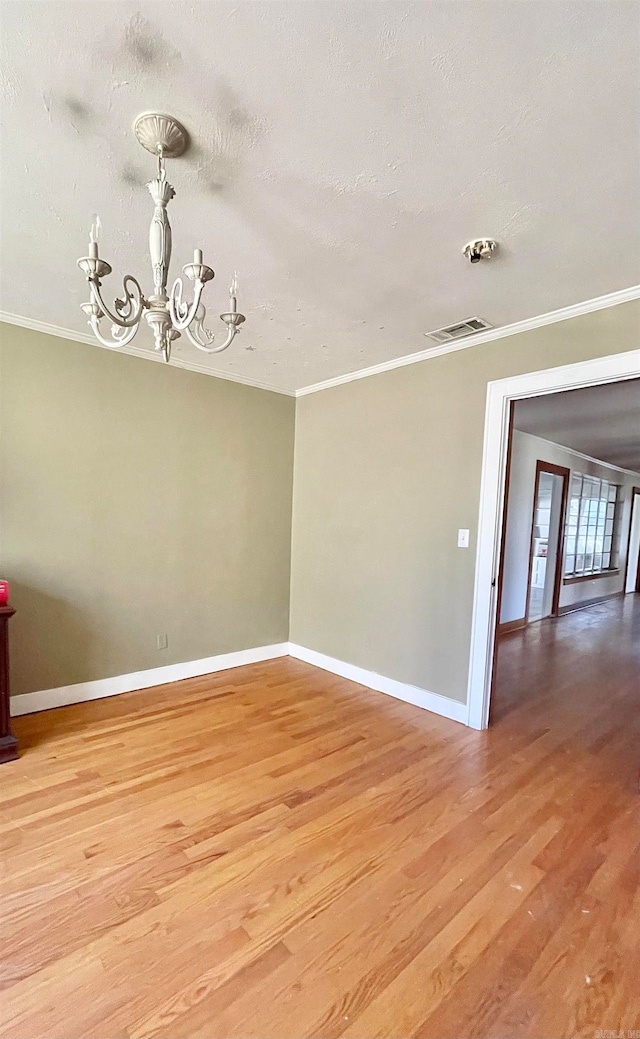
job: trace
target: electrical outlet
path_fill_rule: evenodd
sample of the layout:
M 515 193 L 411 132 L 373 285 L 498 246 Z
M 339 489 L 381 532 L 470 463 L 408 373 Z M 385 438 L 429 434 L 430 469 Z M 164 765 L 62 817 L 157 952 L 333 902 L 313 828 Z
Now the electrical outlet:
M 168 638 L 166 633 L 162 633 L 157 635 L 157 646 L 158 650 L 167 649 L 168 645 Z

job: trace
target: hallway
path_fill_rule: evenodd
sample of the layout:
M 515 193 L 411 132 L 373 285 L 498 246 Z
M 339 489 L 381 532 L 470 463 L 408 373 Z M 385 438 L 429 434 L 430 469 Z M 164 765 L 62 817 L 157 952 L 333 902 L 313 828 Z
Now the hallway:
M 541 724 L 560 739 L 566 738 L 568 752 L 587 747 L 601 767 L 614 756 L 617 775 L 638 772 L 640 767 L 640 595 L 629 594 L 555 619 L 545 619 L 499 638 L 495 681 L 491 704 L 490 724 L 492 729 L 516 726 L 521 733 Z M 609 754 L 602 753 L 607 745 Z

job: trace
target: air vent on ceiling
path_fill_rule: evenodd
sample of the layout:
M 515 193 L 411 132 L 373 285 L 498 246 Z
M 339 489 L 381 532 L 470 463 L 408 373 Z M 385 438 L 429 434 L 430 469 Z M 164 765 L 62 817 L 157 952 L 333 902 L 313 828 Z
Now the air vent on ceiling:
M 494 327 L 489 323 L 477 317 L 473 317 L 462 322 L 424 334 L 429 338 L 438 343 L 444 343 L 474 334 L 487 329 Z

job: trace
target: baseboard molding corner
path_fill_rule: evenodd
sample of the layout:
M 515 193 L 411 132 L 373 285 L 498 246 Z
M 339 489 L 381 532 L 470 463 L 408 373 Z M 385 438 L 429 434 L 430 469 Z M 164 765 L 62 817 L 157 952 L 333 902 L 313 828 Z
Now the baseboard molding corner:
M 377 691 L 381 692 L 459 723 L 468 724 L 468 709 L 466 704 L 416 686 L 398 681 L 293 643 L 289 643 L 289 654 L 295 658 Z
M 10 698 L 11 715 L 15 717 L 143 689 L 167 683 L 200 676 L 288 655 L 289 643 L 281 643 L 247 649 L 186 662 L 174 664 L 93 681 L 15 695 Z
M 300 660 L 372 689 L 462 724 L 468 724 L 467 705 L 416 686 L 404 683 L 292 643 L 279 643 L 155 668 L 93 681 L 15 695 L 10 700 L 11 715 L 15 717 L 103 698 L 230 669 L 289 655 Z
M 499 636 L 507 634 L 511 632 L 523 629 L 528 624 L 525 617 L 520 618 L 517 618 L 510 621 L 500 623 L 497 627 L 497 633 Z

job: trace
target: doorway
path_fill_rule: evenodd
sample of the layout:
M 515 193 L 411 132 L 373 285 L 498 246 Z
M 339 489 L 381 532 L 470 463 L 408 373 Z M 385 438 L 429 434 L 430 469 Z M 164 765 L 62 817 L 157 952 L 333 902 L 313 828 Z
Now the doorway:
M 519 400 L 574 389 L 637 379 L 640 374 L 640 354 L 637 350 L 503 379 L 488 384 L 481 485 L 467 704 L 467 724 L 478 730 L 488 726 L 490 698 L 493 675 L 500 565 L 503 548 L 502 532 L 508 464 L 510 454 L 512 405 Z
M 629 541 L 625 586 L 625 594 L 633 592 L 640 592 L 640 487 L 634 487 L 633 494 L 630 524 Z
M 526 622 L 530 623 L 551 616 L 557 616 L 559 604 L 561 566 L 563 554 L 563 534 L 570 469 L 540 461 L 537 464 L 532 525 L 526 615 Z

